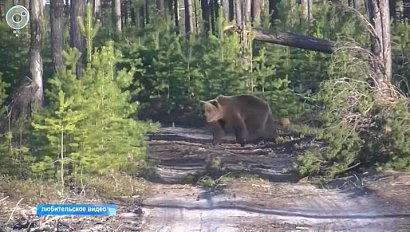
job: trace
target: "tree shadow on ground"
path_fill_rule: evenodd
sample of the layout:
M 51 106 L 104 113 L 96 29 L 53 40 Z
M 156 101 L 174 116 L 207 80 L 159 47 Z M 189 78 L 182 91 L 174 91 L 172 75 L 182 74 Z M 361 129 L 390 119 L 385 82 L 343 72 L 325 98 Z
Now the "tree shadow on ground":
M 313 137 L 296 138 L 280 143 L 269 143 L 249 144 L 244 147 L 234 143 L 234 138 L 228 136 L 224 141 L 222 145 L 216 146 L 211 145 L 212 137 L 207 130 L 202 129 L 182 128 L 174 128 L 163 128 L 160 132 L 149 135 L 149 140 L 148 159 L 155 171 L 150 176 L 146 176 L 150 181 L 165 184 L 194 183 L 201 177 L 205 175 L 215 179 L 230 173 L 257 175 L 260 178 L 275 182 L 296 182 L 301 178 L 294 169 L 297 152 L 309 146 L 321 146 Z

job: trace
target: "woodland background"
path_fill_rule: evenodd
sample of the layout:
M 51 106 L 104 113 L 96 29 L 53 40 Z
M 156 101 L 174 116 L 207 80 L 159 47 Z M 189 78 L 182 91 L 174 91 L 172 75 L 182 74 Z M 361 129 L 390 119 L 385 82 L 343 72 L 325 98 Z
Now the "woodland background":
M 92 0 L 50 1 L 44 6 L 41 0 L 1 0 L 0 5 L 0 94 L 1 106 L 0 171 L 6 179 L 58 180 L 61 186 L 76 186 L 92 180 L 96 176 L 118 173 L 146 175 L 149 165 L 145 160 L 147 132 L 158 130 L 159 125 L 200 126 L 204 123 L 200 113 L 199 101 L 213 98 L 220 94 L 228 95 L 248 93 L 263 97 L 270 103 L 275 116 L 290 118 L 293 131 L 306 135 L 312 135 L 325 142 L 326 147 L 301 152 L 296 167 L 300 174 L 333 178 L 349 170 L 362 167 L 391 168 L 410 171 L 410 117 L 408 104 L 410 36 L 410 1 L 354 0 L 345 1 L 307 0 L 296 1 L 264 0 L 183 0 Z M 4 20 L 6 11 L 15 4 L 25 5 L 30 11 L 30 24 L 24 29 L 17 31 L 10 28 Z

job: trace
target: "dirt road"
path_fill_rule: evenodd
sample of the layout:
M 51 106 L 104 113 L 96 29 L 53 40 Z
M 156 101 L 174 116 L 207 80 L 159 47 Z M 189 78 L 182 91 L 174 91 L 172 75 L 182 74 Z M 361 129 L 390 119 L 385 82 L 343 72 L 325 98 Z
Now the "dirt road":
M 346 231 L 410 231 L 410 177 L 403 174 L 370 175 L 353 181 L 346 179 L 346 187 L 329 189 L 316 187 L 310 184 L 298 182 L 298 177 L 293 174 L 284 174 L 283 170 L 292 168 L 296 150 L 309 146 L 319 146 L 318 143 L 308 138 L 279 145 L 267 146 L 248 146 L 244 148 L 229 143 L 216 148 L 209 145 L 211 136 L 203 130 L 176 128 L 163 128 L 160 133 L 151 136 L 150 155 L 157 163 L 157 177 L 151 185 L 151 194 L 143 203 L 143 213 L 142 225 L 143 231 Z M 211 187 L 194 186 L 183 183 L 195 181 L 205 176 L 212 176 L 214 181 Z M 253 177 L 238 177 L 237 172 Z

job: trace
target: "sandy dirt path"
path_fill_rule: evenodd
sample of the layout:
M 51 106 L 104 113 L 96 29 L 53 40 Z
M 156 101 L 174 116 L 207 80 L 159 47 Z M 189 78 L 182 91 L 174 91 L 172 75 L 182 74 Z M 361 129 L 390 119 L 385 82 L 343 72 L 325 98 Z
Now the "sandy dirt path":
M 219 147 L 213 147 L 209 145 L 211 137 L 203 130 L 176 128 L 163 128 L 160 133 L 151 136 L 150 155 L 157 163 L 157 180 L 151 184 L 150 195 L 143 202 L 143 212 L 142 227 L 143 231 L 286 231 L 410 231 L 410 178 L 404 175 L 397 177 L 393 175 L 380 177 L 371 176 L 360 180 L 367 182 L 357 188 L 333 189 L 319 188 L 310 184 L 299 182 L 296 175 L 282 173 L 283 169 L 292 167 L 296 150 L 308 146 L 319 146 L 309 138 L 279 146 L 248 146 L 244 148 L 229 143 Z M 182 184 L 189 178 L 199 178 L 204 175 L 219 176 L 238 171 L 257 175 L 261 178 L 236 178 L 210 188 Z M 216 171 L 210 167 L 215 164 L 219 167 Z

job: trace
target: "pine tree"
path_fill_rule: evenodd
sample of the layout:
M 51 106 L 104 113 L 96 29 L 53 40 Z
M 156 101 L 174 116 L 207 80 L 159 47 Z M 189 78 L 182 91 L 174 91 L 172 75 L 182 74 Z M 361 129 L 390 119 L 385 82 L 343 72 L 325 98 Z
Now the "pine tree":
M 131 103 L 131 93 L 126 90 L 132 83 L 135 68 L 117 70 L 117 64 L 122 55 L 114 49 L 113 41 L 109 41 L 89 58 L 81 79 L 77 79 L 75 74 L 77 61 L 80 56 L 76 48 L 64 52 L 65 65 L 50 82 L 50 87 L 46 94 L 50 104 L 47 108 L 37 110 L 33 123 L 33 152 L 35 156 L 32 167 L 34 172 L 49 172 L 50 176 L 58 173 L 53 165 L 57 158 L 67 162 L 64 170 L 61 162 L 59 177 L 65 175 L 76 180 L 86 174 L 102 174 L 112 171 L 132 171 L 145 155 L 145 148 L 146 132 L 157 129 L 157 124 L 147 123 L 133 119 L 138 107 L 138 103 Z M 92 40 L 93 33 L 86 33 L 87 41 Z M 91 51 L 90 47 L 87 47 L 87 51 Z M 90 46 L 93 43 L 86 43 Z M 60 171 L 65 170 L 65 174 Z
M 69 147 L 78 146 L 78 144 L 73 144 L 73 140 L 69 139 L 71 137 L 75 135 L 72 133 L 80 131 L 76 127 L 80 121 L 84 119 L 84 114 L 72 110 L 71 107 L 74 101 L 73 98 L 65 98 L 64 92 L 60 90 L 58 93 L 59 98 L 57 104 L 58 108 L 50 117 L 44 118 L 44 121 L 40 123 L 31 123 L 36 132 L 46 134 L 48 139 L 50 152 L 59 154 L 57 157 L 48 156 L 45 160 L 45 163 L 41 162 L 37 163 L 33 167 L 35 171 L 41 171 L 50 166 L 49 159 L 59 161 L 60 165 L 60 169 L 59 173 L 61 186 L 64 186 L 65 180 L 65 173 L 64 164 L 69 163 L 73 155 L 73 154 L 69 152 L 73 150 Z
M 5 128 L 6 132 L 0 136 L 0 172 L 4 174 L 12 172 L 15 167 L 14 165 L 9 165 L 15 163 L 14 160 L 15 158 L 13 154 L 13 146 L 12 141 L 13 135 L 11 129 L 8 125 L 7 114 L 8 109 L 4 105 L 5 100 L 7 96 L 6 93 L 6 89 L 9 85 L 2 80 L 3 75 L 0 71 L 0 117 L 3 122 L 1 126 L 4 131 Z

